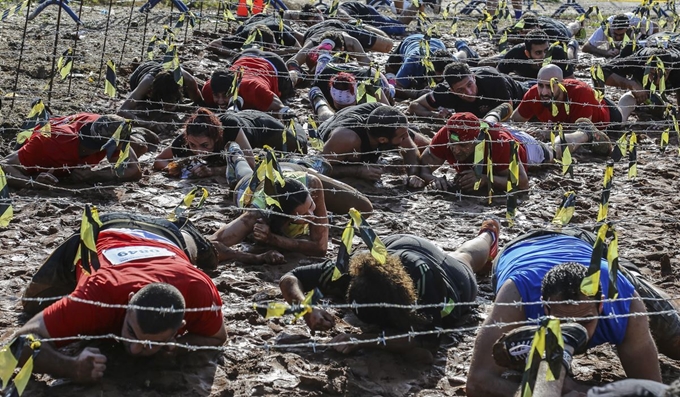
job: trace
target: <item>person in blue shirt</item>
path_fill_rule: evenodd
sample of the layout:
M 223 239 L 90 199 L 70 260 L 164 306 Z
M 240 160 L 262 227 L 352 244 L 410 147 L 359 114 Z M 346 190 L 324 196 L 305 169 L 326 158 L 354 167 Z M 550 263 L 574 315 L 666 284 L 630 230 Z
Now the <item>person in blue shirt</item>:
M 588 330 L 589 348 L 606 343 L 614 345 L 627 376 L 633 378 L 661 381 L 657 347 L 650 331 L 650 320 L 663 353 L 674 355 L 673 341 L 677 341 L 677 315 L 669 317 L 671 322 L 657 328 L 652 319 L 659 316 L 646 316 L 645 302 L 654 311 L 659 311 L 664 294 L 632 270 L 622 267 L 617 276 L 618 297 L 614 300 L 603 300 L 608 293 L 608 283 L 602 283 L 596 297 L 588 297 L 581 293 L 581 282 L 587 274 L 593 248 L 594 236 L 586 232 L 565 233 L 553 231 L 539 231 L 520 236 L 503 249 L 494 263 L 492 283 L 496 292 L 495 304 L 476 338 L 467 384 L 467 396 L 504 396 L 513 395 L 520 385 L 501 376 L 506 370 L 495 363 L 492 354 L 493 343 L 504 333 L 546 315 L 562 318 L 573 318 Z M 564 382 L 563 393 L 573 391 L 586 392 L 589 388 L 568 378 Z M 601 262 L 601 280 L 609 280 L 607 261 L 603 258 Z M 587 301 L 580 303 L 549 303 L 563 301 Z M 523 301 L 525 305 L 502 305 Z M 498 323 L 509 325 L 494 327 Z
M 424 94 L 423 90 L 429 90 L 431 79 L 438 83 L 443 80 L 444 69 L 446 65 L 457 60 L 464 61 L 479 58 L 479 55 L 470 48 L 465 41 L 459 40 L 455 42 L 456 53 L 452 54 L 448 51 L 445 43 L 437 38 L 428 38 L 427 43 L 430 51 L 426 53 L 425 40 L 425 34 L 412 34 L 405 38 L 389 57 L 385 67 L 385 73 L 393 79 L 396 90 L 396 97 L 403 99 L 414 99 Z M 423 61 L 427 56 L 432 63 L 433 71 L 428 72 Z

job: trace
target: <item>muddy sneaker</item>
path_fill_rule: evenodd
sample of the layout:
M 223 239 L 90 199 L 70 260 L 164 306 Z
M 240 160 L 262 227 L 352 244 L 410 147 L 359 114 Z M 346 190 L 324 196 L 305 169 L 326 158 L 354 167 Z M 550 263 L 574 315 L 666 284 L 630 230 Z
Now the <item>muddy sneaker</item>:
M 488 112 L 484 118 L 491 116 L 496 118 L 497 122 L 504 122 L 508 120 L 512 114 L 513 110 L 512 105 L 508 102 L 507 102 L 500 105 Z
M 235 165 L 237 161 L 246 159 L 244 153 L 237 142 L 229 142 L 226 152 L 222 152 L 227 164 L 226 177 L 229 186 L 234 186 L 238 181 Z
M 596 128 L 592 121 L 586 118 L 580 118 L 575 121 L 575 127 L 579 130 L 586 133 L 588 136 L 588 147 L 593 154 L 607 156 L 611 153 L 613 146 L 611 141 L 607 135 Z
M 494 219 L 487 219 L 483 221 L 483 222 L 478 235 L 488 232 L 492 237 L 493 241 L 489 253 L 489 262 L 494 260 L 498 252 L 498 244 L 500 233 L 500 225 L 498 221 Z
M 678 313 L 678 307 L 680 302 L 674 299 L 651 282 L 647 280 L 640 274 L 635 266 L 622 260 L 619 270 L 631 283 L 642 299 L 646 307 L 648 313 L 663 313 L 665 314 L 649 315 L 649 328 L 660 352 L 673 359 L 680 359 L 680 316 Z
M 531 346 L 536 332 L 539 327 L 534 325 L 530 325 L 516 328 L 504 334 L 497 340 L 492 349 L 492 354 L 497 365 L 502 367 L 520 371 L 525 369 L 527 359 L 531 350 Z M 565 345 L 570 345 L 573 349 L 573 354 L 580 354 L 586 351 L 588 338 L 587 331 L 584 327 L 576 323 L 565 323 L 561 325 L 562 337 Z M 567 354 L 562 358 L 566 359 L 565 364 L 570 364 L 571 358 L 571 354 Z
M 326 100 L 320 88 L 315 86 L 311 88 L 308 94 L 308 98 L 312 107 L 316 113 L 318 107 L 317 103 L 322 101 L 325 103 Z
M 479 58 L 479 54 L 468 46 L 468 43 L 464 40 L 457 40 L 454 45 L 457 51 L 463 51 L 467 54 L 467 58 L 470 59 L 474 59 Z

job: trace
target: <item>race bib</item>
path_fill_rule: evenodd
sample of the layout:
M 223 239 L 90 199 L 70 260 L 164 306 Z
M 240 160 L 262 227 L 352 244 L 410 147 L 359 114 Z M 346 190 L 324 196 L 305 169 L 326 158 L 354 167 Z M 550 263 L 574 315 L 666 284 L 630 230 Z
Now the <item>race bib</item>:
M 143 246 L 135 246 L 133 247 L 123 247 L 104 250 L 103 254 L 112 265 L 117 265 L 136 260 L 163 257 L 175 256 L 175 253 L 167 249 L 161 247 Z

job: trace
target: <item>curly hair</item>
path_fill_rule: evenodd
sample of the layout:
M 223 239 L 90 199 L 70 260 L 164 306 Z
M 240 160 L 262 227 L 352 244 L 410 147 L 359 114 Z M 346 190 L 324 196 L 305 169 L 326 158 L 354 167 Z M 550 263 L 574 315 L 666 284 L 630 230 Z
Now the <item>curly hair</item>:
M 185 139 L 189 136 L 205 136 L 214 141 L 215 143 L 215 148 L 219 150 L 224 146 L 222 130 L 222 124 L 215 114 L 206 108 L 199 108 L 187 121 L 185 125 L 184 134 Z
M 388 254 L 385 264 L 381 264 L 369 253 L 361 253 L 353 256 L 350 261 L 349 270 L 351 278 L 346 297 L 348 302 L 367 303 L 374 303 L 385 302 L 395 304 L 410 305 L 417 301 L 418 296 L 412 279 L 405 269 L 398 257 Z M 356 315 L 364 322 L 378 325 L 382 327 L 400 330 L 408 330 L 412 327 L 417 329 L 430 322 L 424 315 L 407 309 L 387 308 L 370 308 L 360 308 L 356 310 Z
M 573 301 L 583 300 L 583 295 L 581 292 L 581 282 L 586 276 L 588 271 L 587 267 L 579 263 L 573 262 L 567 262 L 555 266 L 546 273 L 542 281 L 541 290 L 543 301 L 552 300 L 575 300 Z M 599 291 L 594 298 L 595 301 L 602 295 Z

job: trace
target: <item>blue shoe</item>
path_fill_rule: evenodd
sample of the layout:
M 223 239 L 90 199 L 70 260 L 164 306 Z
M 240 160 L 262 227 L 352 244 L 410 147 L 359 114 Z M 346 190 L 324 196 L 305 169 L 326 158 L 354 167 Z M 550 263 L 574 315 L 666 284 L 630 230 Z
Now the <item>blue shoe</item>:
M 460 51 L 464 51 L 467 55 L 468 59 L 474 59 L 479 58 L 479 54 L 468 46 L 467 42 L 464 40 L 457 40 L 454 45 L 457 50 Z

